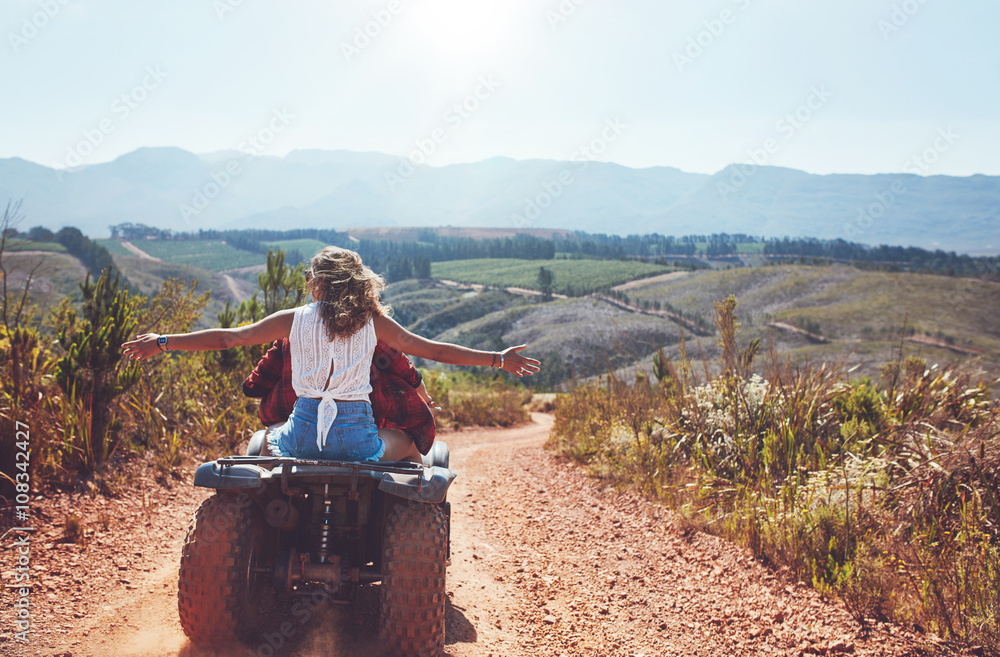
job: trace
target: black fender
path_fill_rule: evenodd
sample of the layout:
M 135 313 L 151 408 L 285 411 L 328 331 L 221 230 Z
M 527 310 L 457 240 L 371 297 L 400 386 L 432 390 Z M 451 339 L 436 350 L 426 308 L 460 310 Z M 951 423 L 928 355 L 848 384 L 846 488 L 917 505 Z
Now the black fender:
M 246 451 L 246 455 L 251 456 L 257 456 L 262 455 L 262 451 L 265 443 L 265 438 L 266 430 L 259 430 L 254 432 L 249 441 L 248 446 Z

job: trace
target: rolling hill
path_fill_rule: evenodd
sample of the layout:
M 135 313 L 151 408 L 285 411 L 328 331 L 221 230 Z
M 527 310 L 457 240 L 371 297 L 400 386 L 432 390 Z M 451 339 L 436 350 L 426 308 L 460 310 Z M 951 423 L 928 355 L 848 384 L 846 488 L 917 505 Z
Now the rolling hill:
M 721 232 L 782 237 L 840 238 L 871 244 L 888 243 L 981 254 L 1000 253 L 1000 177 L 923 177 L 907 174 L 865 175 L 817 175 L 776 167 L 758 167 L 747 177 L 736 164 L 713 175 L 687 173 L 670 167 L 634 169 L 611 163 L 494 158 L 474 163 L 419 168 L 397 180 L 400 159 L 385 154 L 338 151 L 295 151 L 282 158 L 223 152 L 200 156 L 175 148 L 143 148 L 109 162 L 61 172 L 17 158 L 0 160 L 0 196 L 23 200 L 27 222 L 53 228 L 74 224 L 91 237 L 104 237 L 112 224 L 135 222 L 183 232 L 204 228 L 345 227 L 392 226 L 540 227 L 617 234 L 656 233 L 678 235 Z
M 566 299 L 543 303 L 537 298 L 508 296 L 508 304 L 470 319 L 455 310 L 483 295 L 502 293 L 433 288 L 413 280 L 390 286 L 388 292 L 401 314 L 400 321 L 427 336 L 492 350 L 510 344 L 529 343 L 529 351 L 546 362 L 545 383 L 552 384 L 572 373 L 581 378 L 601 374 L 611 369 L 651 371 L 652 355 L 661 345 L 672 359 L 679 356 L 679 330 L 666 314 L 639 310 L 641 301 L 658 301 L 683 312 L 685 317 L 701 317 L 711 323 L 714 302 L 732 294 L 737 297 L 741 345 L 759 337 L 765 346 L 772 343 L 778 355 L 795 363 L 843 361 L 857 368 L 854 375 L 878 376 L 878 367 L 892 358 L 905 328 L 904 354 L 924 357 L 929 364 L 975 361 L 992 377 L 1000 376 L 1000 283 L 918 274 L 863 271 L 844 266 L 784 266 L 672 273 L 619 285 L 617 289 L 629 295 L 628 307 L 593 298 Z M 715 336 L 698 337 L 685 330 L 688 354 L 696 361 L 712 361 L 719 355 Z
M 609 260 L 502 261 L 470 260 L 434 263 L 434 276 L 467 282 L 463 286 L 431 280 L 408 280 L 390 285 L 385 295 L 400 323 L 425 336 L 490 350 L 526 342 L 531 354 L 543 359 L 547 366 L 536 382 L 552 387 L 572 376 L 589 377 L 614 369 L 630 371 L 637 367 L 649 370 L 652 354 L 661 347 L 677 358 L 681 331 L 674 319 L 679 312 L 687 322 L 688 354 L 710 361 L 718 355 L 715 336 L 691 330 L 711 324 L 713 303 L 733 293 L 738 300 L 742 343 L 757 337 L 793 362 L 842 360 L 859 367 L 857 373 L 877 376 L 878 366 L 891 358 L 906 327 L 905 353 L 924 357 L 930 364 L 974 360 L 995 377 L 1000 374 L 1000 284 L 973 279 L 899 272 L 867 271 L 848 266 L 777 265 L 719 270 L 676 271 L 644 263 Z M 226 245 L 178 242 L 151 243 L 147 245 L 163 260 L 143 259 L 124 249 L 114 248 L 114 261 L 142 294 L 153 294 L 168 277 L 199 281 L 199 291 L 212 290 L 211 300 L 197 327 L 213 326 L 226 301 L 236 302 L 249 296 L 256 286 L 255 276 L 220 273 Z M 77 259 L 67 253 L 28 251 L 5 254 L 5 260 L 12 268 L 7 281 L 16 288 L 38 260 L 44 262 L 33 280 L 32 298 L 44 315 L 66 295 L 78 295 L 77 285 L 86 272 Z M 549 301 L 515 288 L 537 288 L 536 274 L 541 263 L 553 267 L 556 277 L 576 281 L 579 294 L 596 275 L 603 284 L 615 285 L 616 298 L 587 296 Z

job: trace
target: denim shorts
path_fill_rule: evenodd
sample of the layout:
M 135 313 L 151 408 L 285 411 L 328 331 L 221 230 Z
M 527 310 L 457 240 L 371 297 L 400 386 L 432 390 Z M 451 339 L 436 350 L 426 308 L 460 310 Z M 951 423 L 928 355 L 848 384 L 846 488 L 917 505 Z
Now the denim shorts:
M 299 458 L 350 461 L 376 461 L 384 454 L 385 444 L 379 436 L 373 418 L 371 405 L 367 402 L 337 402 L 337 417 L 327 436 L 324 448 L 321 452 L 316 445 L 317 411 L 320 399 L 299 397 L 287 423 L 268 434 L 267 441 L 272 454 Z

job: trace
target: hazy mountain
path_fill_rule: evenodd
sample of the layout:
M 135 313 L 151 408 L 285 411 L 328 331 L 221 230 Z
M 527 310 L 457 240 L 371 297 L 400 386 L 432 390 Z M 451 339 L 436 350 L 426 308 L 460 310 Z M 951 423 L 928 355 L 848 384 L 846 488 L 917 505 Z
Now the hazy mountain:
M 635 169 L 609 163 L 493 158 L 479 162 L 438 167 L 414 166 L 402 159 L 379 153 L 312 150 L 294 151 L 283 158 L 255 157 L 234 150 L 197 155 L 175 148 L 142 148 L 112 161 L 61 172 L 17 158 L 0 160 L 0 198 L 24 199 L 25 226 L 42 225 L 53 229 L 72 224 L 92 236 L 106 236 L 110 225 L 129 221 L 185 232 L 202 228 L 400 226 L 544 227 L 621 234 L 656 232 L 677 235 L 719 232 L 841 238 L 859 242 L 900 244 L 976 253 L 1000 251 L 1000 177 L 922 177 L 905 174 L 867 175 L 814 175 L 790 169 L 733 165 L 714 175 L 694 174 L 667 167 Z

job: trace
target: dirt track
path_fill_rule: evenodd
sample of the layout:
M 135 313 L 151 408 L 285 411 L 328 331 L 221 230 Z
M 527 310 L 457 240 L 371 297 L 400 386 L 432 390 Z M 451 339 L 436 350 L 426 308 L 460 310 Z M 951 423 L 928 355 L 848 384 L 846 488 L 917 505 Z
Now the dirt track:
M 223 273 L 222 276 L 225 281 L 230 294 L 234 302 L 239 303 L 247 298 L 249 296 L 242 294 L 235 280 L 228 274 Z
M 123 240 L 119 243 L 125 248 L 136 255 L 141 258 L 159 262 L 163 262 L 160 258 L 152 256 L 130 242 L 125 240 Z
M 447 653 L 450 657 L 732 655 L 789 655 L 812 654 L 901 655 L 951 654 L 926 637 L 883 625 L 864 635 L 839 603 L 825 601 L 805 586 L 782 581 L 741 550 L 711 536 L 690 532 L 667 510 L 634 497 L 605 490 L 577 468 L 542 450 L 552 417 L 536 414 L 534 423 L 514 429 L 472 430 L 443 435 L 452 448 L 452 466 L 460 475 L 451 491 L 453 564 L 448 571 Z M 33 539 L 32 566 L 38 585 L 34 593 L 36 631 L 28 647 L 13 640 L 8 590 L 2 596 L 0 655 L 214 657 L 188 643 L 177 621 L 176 582 L 180 548 L 187 520 L 207 493 L 177 482 L 142 499 L 68 498 L 50 501 L 46 508 L 48 530 Z M 309 622 L 296 626 L 295 645 L 236 647 L 224 657 L 256 655 L 375 655 L 375 600 L 367 594 L 354 611 L 318 609 Z M 57 525 L 68 511 L 80 514 L 92 531 L 84 547 L 54 542 L 62 531 Z M 10 536 L 0 556 L 4 572 L 11 568 Z

